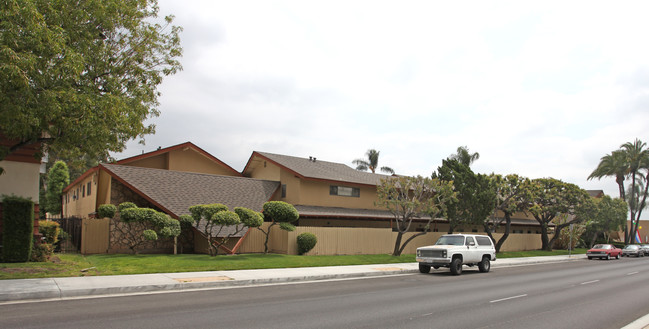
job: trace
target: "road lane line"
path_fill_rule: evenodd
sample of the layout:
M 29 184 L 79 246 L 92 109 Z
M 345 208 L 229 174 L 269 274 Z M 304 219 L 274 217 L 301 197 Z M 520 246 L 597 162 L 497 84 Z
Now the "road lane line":
M 581 285 L 584 285 L 598 282 L 601 280 L 591 280 L 593 281 L 582 282 Z
M 490 301 L 490 303 L 495 303 L 508 300 L 524 297 L 528 296 L 526 295 L 528 294 L 523 294 L 521 295 L 513 296 L 500 299 Z
M 634 272 L 632 272 L 625 274 L 628 276 L 632 275 L 637 274 L 640 272 L 638 271 Z

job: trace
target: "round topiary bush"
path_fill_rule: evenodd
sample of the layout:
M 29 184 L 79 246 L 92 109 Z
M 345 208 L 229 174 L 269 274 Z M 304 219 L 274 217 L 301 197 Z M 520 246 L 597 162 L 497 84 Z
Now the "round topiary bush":
M 98 207 L 98 218 L 112 218 L 114 217 L 117 210 L 117 206 L 110 204 L 103 204 Z
M 304 233 L 299 234 L 297 238 L 298 254 L 302 255 L 308 252 L 314 248 L 317 242 L 317 237 L 313 234 L 308 232 L 304 232 Z

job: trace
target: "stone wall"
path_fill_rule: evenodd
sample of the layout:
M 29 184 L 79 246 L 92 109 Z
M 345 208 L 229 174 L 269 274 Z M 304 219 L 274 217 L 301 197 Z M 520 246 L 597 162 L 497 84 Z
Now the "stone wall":
M 111 203 L 117 206 L 121 203 L 126 202 L 132 202 L 141 208 L 150 208 L 158 211 L 162 211 L 150 202 L 115 179 L 111 179 Z M 119 220 L 119 211 L 111 221 L 110 226 L 108 253 L 130 253 L 127 237 L 122 232 L 128 231 L 129 226 Z M 140 245 L 137 249 L 139 253 L 173 253 L 173 239 L 167 238 L 154 241 L 147 241 Z M 150 227 L 143 227 L 140 225 L 131 225 L 131 229 L 130 234 L 141 235 L 143 231 Z

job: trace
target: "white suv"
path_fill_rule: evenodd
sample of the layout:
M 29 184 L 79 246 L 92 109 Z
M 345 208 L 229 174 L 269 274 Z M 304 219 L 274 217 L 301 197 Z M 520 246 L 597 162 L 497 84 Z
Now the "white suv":
M 455 234 L 448 234 L 440 237 L 434 245 L 417 248 L 416 260 L 419 264 L 419 269 L 421 273 L 429 273 L 431 268 L 437 269 L 440 267 L 449 267 L 452 274 L 457 275 L 461 274 L 463 265 L 471 266 L 478 265 L 480 272 L 488 272 L 490 269 L 490 262 L 496 260 L 496 255 L 495 248 L 491 239 L 485 235 Z

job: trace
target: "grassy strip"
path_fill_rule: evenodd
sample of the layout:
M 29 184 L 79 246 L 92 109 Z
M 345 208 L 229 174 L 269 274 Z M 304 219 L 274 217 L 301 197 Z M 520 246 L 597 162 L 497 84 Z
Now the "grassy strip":
M 134 255 L 112 254 L 90 255 L 86 256 L 75 254 L 58 254 L 54 261 L 39 263 L 0 263 L 0 279 L 14 279 L 83 276 L 184 272 L 234 270 L 281 268 L 379 264 L 415 262 L 415 256 L 411 254 L 396 257 L 389 255 L 332 255 L 306 256 L 271 254 L 249 254 L 211 257 L 207 255 L 195 254 L 171 255 L 158 254 L 150 255 Z M 526 257 L 556 255 L 568 255 L 568 250 L 556 250 L 551 252 L 537 251 L 508 252 L 498 253 L 497 258 Z M 577 249 L 572 254 L 585 253 L 586 249 Z

